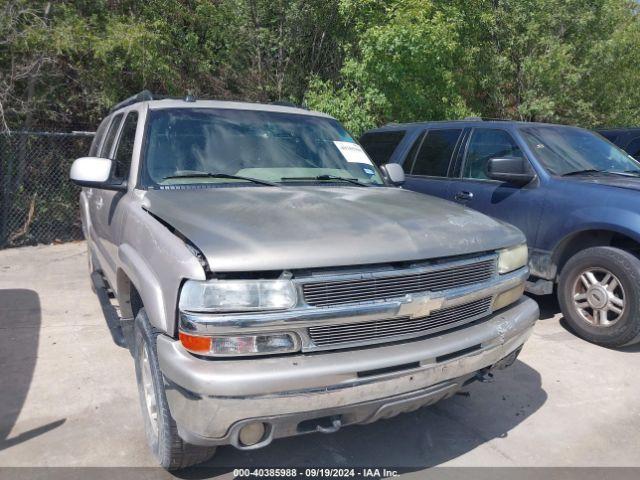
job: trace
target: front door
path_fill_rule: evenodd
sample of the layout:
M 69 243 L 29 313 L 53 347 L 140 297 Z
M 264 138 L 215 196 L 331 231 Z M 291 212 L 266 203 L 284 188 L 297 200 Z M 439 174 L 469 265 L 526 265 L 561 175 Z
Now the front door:
M 111 182 L 117 184 L 128 181 L 138 120 L 138 112 L 134 110 L 127 113 L 119 133 L 117 141 L 111 156 L 114 163 Z M 118 254 L 118 248 L 122 232 L 117 227 L 122 227 L 122 221 L 114 221 L 117 217 L 120 202 L 127 190 L 116 191 L 112 190 L 102 190 L 101 194 L 104 202 L 102 219 L 104 234 L 104 245 L 115 269 L 115 260 Z
M 453 181 L 449 193 L 450 199 L 486 214 L 514 225 L 522 230 L 526 237 L 529 246 L 535 246 L 536 239 L 544 202 L 544 189 L 540 186 L 537 178 L 527 186 L 517 186 L 489 179 L 486 174 L 487 163 L 492 158 L 518 157 L 527 158 L 509 131 L 498 128 L 474 128 L 470 135 L 460 170 L 459 178 Z

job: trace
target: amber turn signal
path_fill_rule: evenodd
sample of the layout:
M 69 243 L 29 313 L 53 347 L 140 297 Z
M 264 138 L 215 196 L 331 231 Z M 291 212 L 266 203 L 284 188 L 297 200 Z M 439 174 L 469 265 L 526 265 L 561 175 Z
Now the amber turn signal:
M 189 351 L 195 353 L 206 354 L 210 352 L 212 343 L 211 341 L 211 337 L 196 336 L 190 335 L 179 331 L 179 338 L 183 346 Z

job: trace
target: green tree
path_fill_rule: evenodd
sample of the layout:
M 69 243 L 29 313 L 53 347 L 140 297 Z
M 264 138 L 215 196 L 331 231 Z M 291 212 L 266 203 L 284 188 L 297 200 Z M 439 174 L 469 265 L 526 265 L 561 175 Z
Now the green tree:
M 315 83 L 307 96 L 307 102 L 314 108 L 332 102 L 328 97 L 334 97 L 355 105 L 343 109 L 340 119 L 347 123 L 351 122 L 350 116 L 358 99 L 372 124 L 382 121 L 402 121 L 454 118 L 472 114 L 466 103 L 464 94 L 466 81 L 458 67 L 464 62 L 465 54 L 459 35 L 461 16 L 455 9 L 440 9 L 430 0 L 407 0 L 388 3 L 381 14 L 380 5 L 373 2 L 364 2 L 365 17 L 379 20 L 382 24 L 359 25 L 360 34 L 357 43 L 350 47 L 350 55 L 342 68 L 340 81 L 331 89 L 324 83 Z M 342 110 L 334 107 L 335 112 Z
M 639 102 L 640 89 L 636 88 L 640 67 L 636 59 L 640 50 L 640 20 L 638 3 L 626 0 L 388 0 L 343 0 L 340 11 L 355 27 L 356 38 L 345 46 L 347 56 L 337 81 L 314 83 L 306 97 L 311 107 L 328 105 L 345 122 L 353 122 L 354 105 L 360 105 L 356 124 L 374 124 L 391 121 L 452 119 L 475 114 L 485 117 L 580 124 L 589 127 L 604 125 L 627 125 L 640 123 Z

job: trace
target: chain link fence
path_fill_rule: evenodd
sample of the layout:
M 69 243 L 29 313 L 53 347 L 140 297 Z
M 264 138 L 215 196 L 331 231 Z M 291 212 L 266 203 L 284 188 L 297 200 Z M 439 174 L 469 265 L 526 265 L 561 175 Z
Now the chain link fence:
M 70 166 L 75 158 L 87 155 L 94 134 L 90 132 L 59 133 L 30 131 L 5 133 L 0 134 L 0 249 L 17 246 L 60 242 L 81 239 L 82 235 L 78 204 L 79 189 L 69 179 Z

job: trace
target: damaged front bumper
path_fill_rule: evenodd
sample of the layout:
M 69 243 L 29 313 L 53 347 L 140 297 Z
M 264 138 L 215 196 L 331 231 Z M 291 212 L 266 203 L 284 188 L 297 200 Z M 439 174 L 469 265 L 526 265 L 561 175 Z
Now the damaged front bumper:
M 239 448 L 258 448 L 269 444 L 273 439 L 316 431 L 332 432 L 345 425 L 371 422 L 430 404 L 451 395 L 480 371 L 514 361 L 516 353 L 529 336 L 539 315 L 538 306 L 532 299 L 524 298 L 476 324 L 419 340 L 360 349 L 253 359 L 227 360 L 208 360 L 195 357 L 186 351 L 178 341 L 166 336 L 158 337 L 157 349 L 161 369 L 164 374 L 167 400 L 181 436 L 186 442 L 202 445 L 231 444 Z M 245 445 L 239 440 L 242 429 L 250 424 L 262 424 L 265 434 L 251 445 Z

